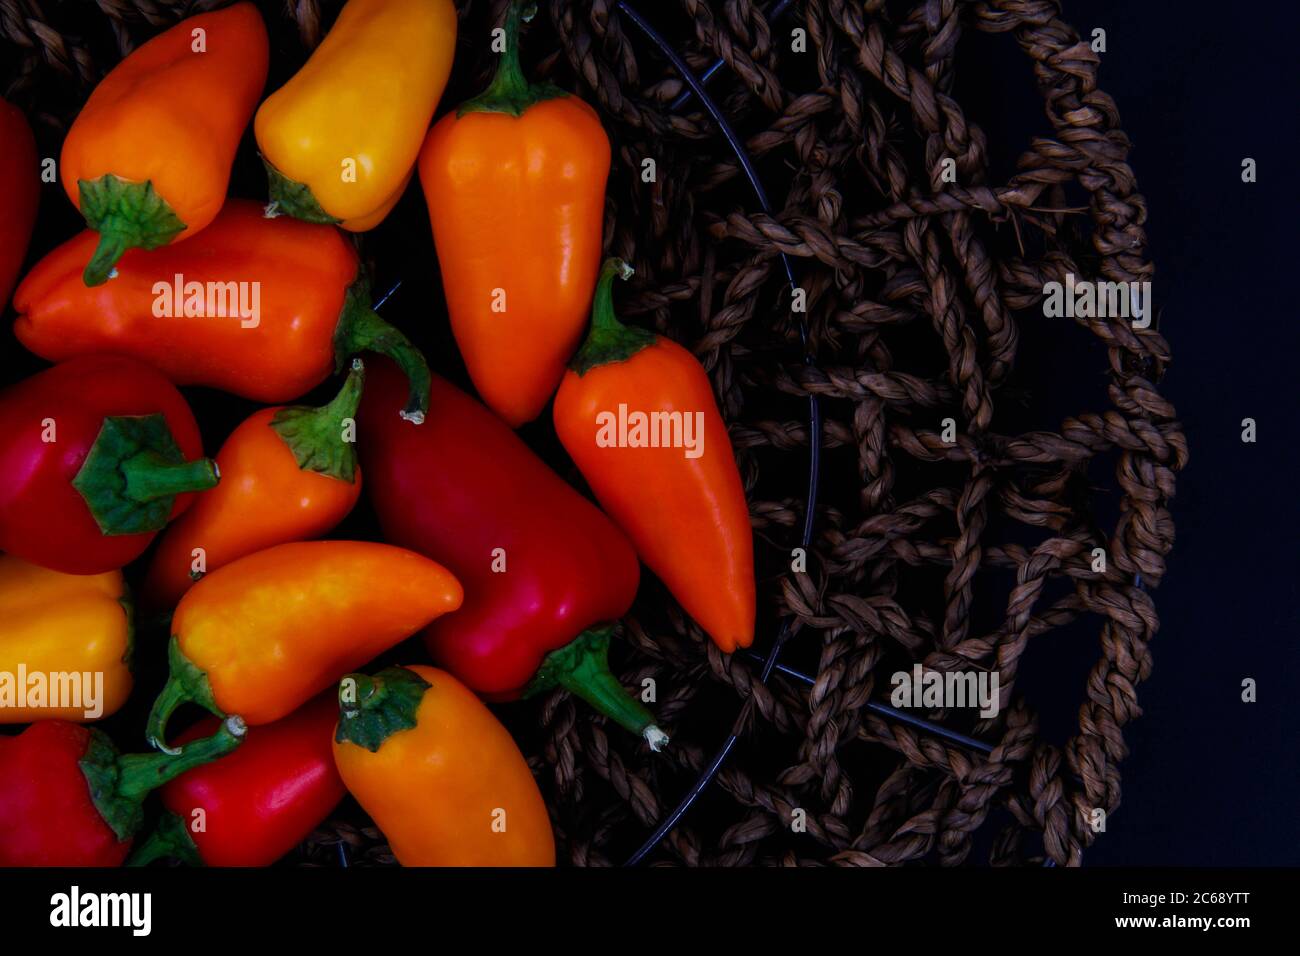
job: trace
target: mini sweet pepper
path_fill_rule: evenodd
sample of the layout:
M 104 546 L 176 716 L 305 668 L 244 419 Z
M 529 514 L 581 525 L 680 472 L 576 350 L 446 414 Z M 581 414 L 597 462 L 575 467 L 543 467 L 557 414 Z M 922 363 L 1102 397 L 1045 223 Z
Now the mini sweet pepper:
M 88 575 L 72 575 L 39 567 L 10 554 L 0 555 L 0 707 L 0 723 L 17 723 L 56 718 L 77 722 L 94 720 L 114 714 L 126 701 L 132 686 L 131 662 L 132 636 L 131 606 L 120 570 Z
M 154 746 L 165 750 L 165 728 L 171 714 L 182 702 L 193 701 L 220 717 L 238 713 L 250 726 L 264 725 L 282 718 L 350 671 L 429 624 L 432 620 L 459 607 L 463 596 L 459 583 L 446 569 L 421 555 L 384 543 L 328 540 L 284 544 L 239 559 L 205 576 L 182 598 L 171 620 L 170 675 L 150 714 L 146 731 Z
M 73 359 L 29 377 L 0 394 L 0 549 L 42 566 L 74 574 L 96 574 L 121 567 L 138 557 L 168 521 L 188 508 L 194 492 L 215 486 L 219 477 L 213 461 L 203 457 L 198 427 L 191 410 L 173 384 L 151 367 L 126 356 L 96 355 Z
M 411 176 L 421 144 L 449 76 L 456 40 L 457 14 L 452 0 L 348 0 L 327 35 L 299 72 L 261 104 L 254 121 L 255 136 L 268 172 L 271 211 L 318 223 L 335 223 L 350 231 L 367 231 L 381 222 L 401 196 Z
M 125 250 L 136 247 L 150 249 L 195 236 L 215 218 L 224 202 L 235 152 L 265 85 L 270 47 L 262 18 L 253 3 L 243 2 L 187 18 L 132 51 L 99 83 L 69 129 L 58 168 L 66 192 L 97 236 L 97 245 L 85 263 L 84 280 L 87 285 L 102 285 Z

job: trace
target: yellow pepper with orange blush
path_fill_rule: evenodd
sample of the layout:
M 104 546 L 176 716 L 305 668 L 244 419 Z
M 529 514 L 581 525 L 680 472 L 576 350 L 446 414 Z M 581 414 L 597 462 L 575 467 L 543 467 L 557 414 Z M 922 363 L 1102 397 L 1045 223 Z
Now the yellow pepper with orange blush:
M 121 571 L 90 575 L 69 574 L 43 568 L 7 554 L 0 556 L 0 674 L 0 723 L 23 723 L 54 718 L 83 723 L 111 715 L 125 703 L 132 686 L 130 659 L 132 640 L 131 612 Z
M 349 0 L 326 37 L 299 72 L 262 104 L 255 118 L 255 136 L 269 175 L 270 210 L 312 222 L 337 224 L 351 232 L 367 231 L 380 223 L 400 198 L 412 174 L 422 142 L 450 74 L 456 37 L 457 16 L 452 0 Z

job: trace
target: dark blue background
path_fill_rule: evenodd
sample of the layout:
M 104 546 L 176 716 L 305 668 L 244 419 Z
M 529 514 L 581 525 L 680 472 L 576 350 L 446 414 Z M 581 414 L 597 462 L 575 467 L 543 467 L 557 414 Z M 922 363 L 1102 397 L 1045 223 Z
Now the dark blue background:
M 1192 454 L 1172 507 L 1179 537 L 1164 582 L 1155 594 L 1162 625 L 1153 646 L 1155 672 L 1138 694 L 1145 713 L 1126 733 L 1133 754 L 1123 765 L 1123 803 L 1085 861 L 1092 865 L 1300 865 L 1300 781 L 1296 709 L 1300 658 L 1296 576 L 1300 541 L 1296 504 L 1297 324 L 1295 243 L 1298 161 L 1296 11 L 1290 2 L 1226 5 L 1122 0 L 1066 0 L 1064 13 L 1085 37 L 1097 26 L 1108 31 L 1099 84 L 1114 97 L 1134 146 L 1130 160 L 1149 205 L 1150 250 L 1157 265 L 1155 297 L 1175 360 L 1162 386 L 1184 423 Z M 1258 703 L 1241 702 L 1241 681 L 1250 676 L 1258 683 Z M 1257 159 L 1258 182 L 1241 182 L 1242 158 Z M 1258 422 L 1257 444 L 1241 442 L 1241 419 Z

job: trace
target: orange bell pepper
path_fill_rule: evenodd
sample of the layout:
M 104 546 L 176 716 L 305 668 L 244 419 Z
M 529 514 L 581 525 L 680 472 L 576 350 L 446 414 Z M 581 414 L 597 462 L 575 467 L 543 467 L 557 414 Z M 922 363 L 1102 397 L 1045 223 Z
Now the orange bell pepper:
M 529 85 L 522 74 L 518 53 L 519 3 L 512 3 L 506 21 L 505 45 L 495 79 L 485 92 L 436 123 L 420 151 L 419 172 L 427 201 L 453 332 L 471 377 L 483 401 L 514 428 L 535 418 L 552 395 L 581 337 L 600 260 L 605 188 L 610 166 L 610 144 L 593 108 L 551 85 Z
M 546 807 L 528 765 L 508 732 L 470 690 L 445 671 L 425 666 L 391 667 L 372 677 L 352 673 L 339 684 L 340 717 L 335 735 L 334 760 L 345 785 L 386 836 L 395 857 L 403 866 L 554 866 L 555 847 Z
M 166 529 L 155 550 L 142 592 L 142 603 L 151 608 L 172 608 L 199 577 L 241 557 L 280 544 L 318 537 L 327 533 L 351 511 L 361 492 L 361 474 L 354 447 L 355 421 L 365 375 L 360 359 L 354 359 L 351 373 L 335 400 L 319 409 L 299 406 L 260 409 L 236 428 L 226 440 L 215 459 L 223 481 Z M 196 549 L 201 549 L 202 565 L 196 568 Z
M 173 615 L 169 651 L 171 673 L 150 714 L 147 729 L 152 744 L 165 751 L 165 726 L 175 708 L 188 700 L 199 704 L 218 716 L 240 715 L 248 725 L 266 724 L 283 717 L 346 674 L 422 628 L 441 615 L 459 607 L 463 597 L 461 585 L 443 566 L 413 552 L 380 543 L 332 540 L 283 544 L 239 559 L 205 576 L 184 596 Z
M 266 82 L 269 51 L 265 26 L 255 6 L 245 1 L 221 10 L 187 18 L 133 51 L 98 84 L 66 136 L 59 165 L 65 190 L 100 239 L 84 271 L 84 282 L 92 286 L 104 283 L 124 251 L 134 247 L 152 249 L 198 233 L 215 218 L 225 200 L 234 155 Z
M 15 335 L 29 350 L 53 362 L 94 352 L 128 354 L 155 366 L 175 384 L 212 386 L 267 404 L 293 400 L 316 386 L 354 354 L 368 349 L 391 355 L 409 377 L 411 390 L 403 417 L 419 421 L 427 404 L 429 371 L 422 355 L 403 335 L 370 308 L 368 281 L 352 243 L 335 228 L 282 217 L 266 219 L 258 203 L 232 198 L 205 232 L 186 242 L 151 251 L 132 250 L 122 258 L 116 279 L 100 288 L 87 288 L 79 279 L 80 262 L 96 238 L 86 231 L 48 253 L 25 277 L 14 294 Z
M 615 317 L 612 301 L 612 279 L 632 275 L 629 265 L 610 258 L 602 270 L 595 295 L 591 334 L 572 362 L 556 396 L 553 413 L 558 436 L 607 513 L 630 538 L 639 556 L 725 653 L 752 644 L 755 618 L 755 592 L 752 532 L 745 495 L 728 436 L 705 371 L 688 349 L 646 330 L 623 326 Z

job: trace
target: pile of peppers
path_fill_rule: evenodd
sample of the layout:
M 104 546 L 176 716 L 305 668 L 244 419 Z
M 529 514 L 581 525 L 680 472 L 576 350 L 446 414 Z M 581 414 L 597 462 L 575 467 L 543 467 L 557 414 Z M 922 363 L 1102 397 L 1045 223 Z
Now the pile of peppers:
M 633 274 L 621 259 L 602 260 L 605 194 L 613 150 L 595 109 L 557 86 L 529 82 L 519 56 L 526 7 L 513 1 L 493 38 L 496 73 L 482 93 L 460 104 L 440 104 L 453 67 L 458 19 L 453 0 L 349 0 L 309 60 L 277 90 L 266 90 L 271 51 L 261 13 L 246 1 L 184 19 L 130 52 L 93 90 L 60 144 L 38 142 L 19 107 L 0 101 L 0 303 L 19 343 L 49 365 L 0 392 L 0 866 L 143 866 L 162 860 L 208 866 L 267 866 L 288 855 L 350 794 L 380 827 L 399 863 L 410 866 L 554 866 L 557 852 L 542 789 L 495 709 L 541 693 L 568 691 L 658 752 L 670 741 L 652 713 L 653 689 L 622 686 L 607 663 L 621 620 L 636 600 L 644 564 L 722 654 L 751 645 L 756 621 L 753 542 L 744 486 L 707 373 L 684 346 L 617 318 L 614 283 Z M 431 371 L 425 356 L 372 302 L 366 234 L 382 225 L 416 178 L 426 203 L 445 302 L 427 303 L 426 329 L 445 312 L 472 392 Z M 44 150 L 57 150 L 57 184 L 86 222 L 79 235 L 36 235 Z M 261 405 L 212 446 L 189 402 L 197 386 Z M 555 435 L 591 495 L 567 482 L 514 431 L 549 409 Z M 231 169 L 250 126 L 267 179 L 263 196 L 230 196 Z M 133 693 L 153 702 L 144 725 L 122 725 Z M 142 659 L 167 672 L 161 687 L 136 678 Z M 378 534 L 356 534 L 355 510 L 371 511 Z

